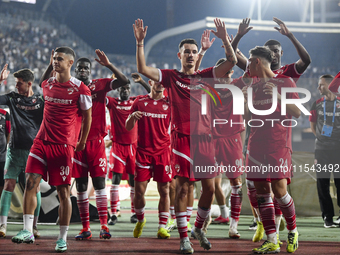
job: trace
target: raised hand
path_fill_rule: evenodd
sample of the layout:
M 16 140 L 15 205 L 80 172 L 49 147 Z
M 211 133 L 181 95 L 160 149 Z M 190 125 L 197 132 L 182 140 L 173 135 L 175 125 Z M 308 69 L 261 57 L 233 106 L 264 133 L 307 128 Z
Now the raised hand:
M 274 23 L 275 22 L 280 26 L 278 27 L 274 27 L 274 29 L 275 29 L 281 33 L 283 35 L 288 36 L 292 35 L 292 34 L 287 27 L 284 22 L 279 19 L 275 17 L 273 19 Z
M 220 20 L 221 19 L 215 18 L 214 21 L 216 27 L 216 31 L 212 30 L 211 31 L 215 36 L 223 40 L 225 40 L 227 37 L 227 32 L 225 27 L 225 23 Z
M 135 19 L 135 24 L 133 24 L 134 34 L 134 35 L 136 39 L 137 43 L 139 43 L 143 42 L 144 38 L 145 38 L 147 33 L 147 28 L 149 27 L 143 25 L 143 20 L 141 19 L 137 19 L 136 21 Z
M 202 50 L 207 51 L 205 50 L 209 49 L 215 40 L 215 38 L 212 38 L 211 42 L 210 39 L 210 30 L 206 29 L 203 33 L 201 39 L 201 46 Z
M 249 27 L 249 24 L 251 19 L 250 18 L 246 18 L 244 19 L 243 19 L 241 23 L 240 22 L 237 34 L 241 35 L 239 36 L 243 36 L 247 33 L 252 29 L 253 29 L 253 27 Z
M 7 65 L 6 63 L 1 71 L 0 76 L 0 82 L 1 82 L 7 79 L 9 75 L 10 72 L 11 71 L 7 70 L 8 64 Z
M 95 59 L 97 62 L 103 66 L 106 66 L 110 65 L 110 62 L 108 58 L 104 52 L 98 49 L 95 50 L 95 51 L 98 57 L 98 60 L 96 57 Z
M 273 90 L 276 86 L 276 85 L 270 82 L 267 82 L 264 87 L 263 92 L 268 95 L 273 95 Z M 277 91 L 277 97 L 280 101 L 281 100 L 281 96 Z
M 132 73 L 131 76 L 133 80 L 135 83 L 139 83 L 142 79 L 140 75 L 137 73 Z

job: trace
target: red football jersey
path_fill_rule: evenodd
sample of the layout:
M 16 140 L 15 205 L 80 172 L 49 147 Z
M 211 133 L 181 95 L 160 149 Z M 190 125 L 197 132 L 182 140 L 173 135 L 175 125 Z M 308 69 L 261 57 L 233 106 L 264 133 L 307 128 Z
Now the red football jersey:
M 62 83 L 58 82 L 55 77 L 51 77 L 50 79 L 43 81 L 42 86 L 44 99 L 45 101 L 44 114 L 42 123 L 36 138 L 58 144 L 67 144 L 75 147 L 77 143 L 80 129 L 81 127 L 81 115 L 79 110 L 89 110 L 92 106 L 91 93 L 88 87 L 79 80 L 73 77 L 68 82 Z
M 225 124 L 218 124 L 212 127 L 213 134 L 214 138 L 229 137 L 241 132 L 245 130 L 243 123 L 243 119 L 242 115 L 233 115 L 233 100 L 232 93 L 227 89 L 216 89 L 221 99 L 222 106 L 218 100 L 216 100 L 218 106 L 213 105 L 214 107 L 212 112 L 213 119 L 221 119 L 226 120 L 229 122 Z M 242 90 L 245 85 L 242 80 L 242 77 L 235 79 L 233 79 L 230 83 Z M 218 81 L 215 82 L 218 83 Z
M 214 82 L 214 74 L 213 67 L 196 72 L 194 75 L 186 75 L 176 70 L 165 69 L 159 70 L 160 76 L 160 81 L 164 87 L 168 89 L 168 91 L 171 107 L 171 113 L 172 129 L 180 133 L 187 135 L 198 135 L 211 134 L 211 110 L 209 110 L 210 106 L 210 96 L 207 96 L 207 115 L 201 115 L 202 105 L 201 106 L 202 94 L 207 93 L 202 90 L 203 89 L 211 91 L 207 86 L 213 86 Z
M 288 113 L 284 116 L 281 115 L 281 104 L 278 104 L 275 110 L 272 114 L 263 116 L 252 114 L 252 119 L 258 119 L 249 123 L 253 126 L 261 126 L 261 127 L 251 127 L 251 131 L 249 139 L 249 148 L 260 150 L 265 152 L 274 151 L 280 148 L 288 147 L 288 148 L 292 149 L 291 136 L 291 127 L 285 127 L 280 123 L 284 120 L 293 118 Z M 261 81 L 253 85 L 253 105 L 256 110 L 266 110 L 271 108 L 272 104 L 272 95 L 266 95 L 263 91 L 265 83 Z M 296 85 L 292 78 L 278 74 L 268 81 L 276 85 L 280 94 L 281 94 L 281 87 L 296 87 Z M 288 93 L 286 98 L 299 98 L 298 93 Z M 283 124 L 286 126 L 292 126 L 292 122 L 287 120 Z M 273 119 L 276 121 L 268 121 Z M 262 127 L 262 124 L 260 120 L 264 123 Z
M 302 74 L 299 74 L 297 70 L 296 69 L 296 63 L 293 63 L 288 65 L 282 66 L 281 68 L 272 71 L 276 74 L 281 74 L 292 78 L 294 81 L 296 83 Z
M 136 111 L 140 111 L 144 114 L 141 119 L 137 121 L 138 123 L 138 131 L 137 150 L 147 155 L 159 155 L 166 149 L 170 146 L 170 137 L 168 132 L 170 123 L 170 106 L 169 101 L 167 97 L 157 100 L 153 99 L 148 95 L 144 95 L 142 96 L 138 96 L 134 102 L 131 109 L 131 113 Z
M 111 122 L 111 137 L 112 141 L 123 144 L 131 144 L 137 142 L 137 125 L 130 131 L 126 130 L 125 125 L 126 120 L 130 113 L 133 102 L 137 97 L 130 97 L 127 101 L 123 101 L 117 98 L 107 97 L 107 107 L 109 110 Z
M 87 140 L 94 140 L 99 136 L 103 137 L 106 136 L 106 118 L 105 109 L 106 99 L 106 95 L 108 91 L 112 90 L 112 83 L 114 80 L 107 78 L 103 79 L 98 79 L 92 80 L 88 86 L 91 92 L 93 105 L 92 108 L 92 119 L 91 128 Z
M 340 84 L 340 71 L 333 79 L 329 85 L 329 90 L 334 93 L 340 93 L 340 88 L 339 90 Z

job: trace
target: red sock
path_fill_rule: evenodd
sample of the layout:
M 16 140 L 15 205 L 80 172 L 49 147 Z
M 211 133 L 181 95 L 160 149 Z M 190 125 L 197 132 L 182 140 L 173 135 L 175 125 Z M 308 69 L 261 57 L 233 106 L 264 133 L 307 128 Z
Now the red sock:
M 274 206 L 273 203 L 270 192 L 266 194 L 259 194 L 257 195 L 258 203 L 261 219 L 262 222 L 267 236 L 270 234 L 276 233 L 275 216 Z
M 296 218 L 294 202 L 291 196 L 287 193 L 281 198 L 277 198 L 277 201 L 279 205 L 283 215 L 285 218 L 287 225 L 287 229 L 290 231 L 295 229 L 296 227 Z
M 159 228 L 165 228 L 165 226 L 166 226 L 169 215 L 169 213 L 167 212 L 159 212 Z
M 202 209 L 203 208 L 198 207 L 197 214 L 195 222 L 195 227 L 201 229 L 205 220 L 208 216 L 209 215 L 210 209 L 206 210 Z
M 137 219 L 139 222 L 143 222 L 144 220 L 144 215 L 145 207 L 138 209 L 136 207 L 135 211 L 137 218 Z
M 273 203 L 274 203 L 275 215 L 279 215 L 278 216 L 282 215 L 282 212 L 276 198 L 274 196 Z
M 100 222 L 101 225 L 107 225 L 107 196 L 105 188 L 104 189 L 98 190 L 95 191 L 96 201 L 97 208 Z
M 77 203 L 79 211 L 80 217 L 82 224 L 83 228 L 87 228 L 88 229 L 90 228 L 89 215 L 89 201 L 88 196 L 86 191 L 84 192 L 78 192 L 77 195 Z
M 130 187 L 130 192 L 131 206 L 131 213 L 133 214 L 137 213 L 135 211 L 134 202 L 133 204 L 134 196 L 135 192 L 134 187 Z
M 171 219 L 176 219 L 176 216 L 174 206 L 170 206 L 170 211 Z
M 187 230 L 187 212 L 176 212 L 176 214 L 177 226 L 180 237 L 180 239 L 188 237 Z
M 239 221 L 240 211 L 241 213 L 242 199 L 242 185 L 238 185 L 236 186 L 232 186 L 231 197 L 231 217 L 237 221 Z
M 119 185 L 116 185 L 112 184 L 110 190 L 110 198 L 111 214 L 115 215 L 117 211 L 119 200 Z
M 187 222 L 189 222 L 192 214 L 193 208 L 194 207 L 187 207 Z

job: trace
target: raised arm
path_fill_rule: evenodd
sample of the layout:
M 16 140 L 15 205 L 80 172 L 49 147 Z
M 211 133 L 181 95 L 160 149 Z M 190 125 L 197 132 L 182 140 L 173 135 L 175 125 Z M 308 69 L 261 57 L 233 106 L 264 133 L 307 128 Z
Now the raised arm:
M 199 51 L 199 57 L 197 63 L 196 61 L 195 70 L 196 72 L 199 68 L 202 60 L 205 53 L 211 46 L 215 40 L 215 38 L 212 38 L 211 42 L 210 39 L 210 30 L 206 29 L 203 33 L 201 39 L 201 49 Z
M 42 76 L 39 81 L 39 86 L 41 87 L 42 82 L 47 79 L 49 79 L 53 70 L 53 62 L 54 48 L 51 52 L 50 61 L 49 65 L 45 71 L 44 72 Z
M 8 66 L 8 64 L 5 64 L 2 70 L 1 69 L 0 78 L 0 83 L 1 85 L 2 81 L 6 80 L 8 77 L 10 72 L 11 71 L 7 70 Z
M 132 73 L 131 76 L 134 82 L 137 83 L 141 84 L 149 94 L 151 92 L 151 88 L 149 84 L 143 80 L 141 76 L 137 73 Z
M 243 19 L 239 26 L 237 33 L 233 39 L 231 43 L 232 46 L 235 52 L 238 52 L 238 46 L 239 42 L 244 35 L 250 31 L 253 27 L 249 27 L 250 22 L 250 18 L 245 18 L 247 19 Z M 243 54 L 240 51 L 240 54 L 236 54 L 238 62 L 237 61 L 237 66 L 243 70 L 245 71 L 247 66 L 247 58 L 245 58 Z
M 142 118 L 142 112 L 138 111 L 136 111 L 129 115 L 129 116 L 126 121 L 125 126 L 128 131 L 132 130 L 136 123 L 136 122 Z
M 273 27 L 283 35 L 287 36 L 293 44 L 296 49 L 298 54 L 300 58 L 296 63 L 296 68 L 299 74 L 302 74 L 307 68 L 311 62 L 311 60 L 310 56 L 307 51 L 304 47 L 295 37 L 292 32 L 290 32 L 284 22 L 279 19 L 275 17 L 273 19 L 274 23 L 275 22 L 280 26 L 278 27 Z
M 212 30 L 211 31 L 214 35 L 222 40 L 225 51 L 226 56 L 226 60 L 216 67 L 215 68 L 215 74 L 216 78 L 220 78 L 224 76 L 228 71 L 232 69 L 235 64 L 237 63 L 237 59 L 233 49 L 232 48 L 230 44 L 225 26 L 225 25 L 226 24 L 219 19 L 217 18 L 214 20 L 216 28 L 216 31 Z
M 157 68 L 151 67 L 146 65 L 144 51 L 144 39 L 146 36 L 148 26 L 144 27 L 142 19 L 137 19 L 133 25 L 134 35 L 136 39 L 136 56 L 137 68 L 138 72 L 151 79 L 157 82 L 159 81 L 159 72 Z
M 113 89 L 117 89 L 119 87 L 126 85 L 128 82 L 128 80 L 126 76 L 121 72 L 110 62 L 108 58 L 104 52 L 98 49 L 95 50 L 98 58 L 95 58 L 96 61 L 103 66 L 104 66 L 111 70 L 114 75 L 116 79 L 113 83 Z

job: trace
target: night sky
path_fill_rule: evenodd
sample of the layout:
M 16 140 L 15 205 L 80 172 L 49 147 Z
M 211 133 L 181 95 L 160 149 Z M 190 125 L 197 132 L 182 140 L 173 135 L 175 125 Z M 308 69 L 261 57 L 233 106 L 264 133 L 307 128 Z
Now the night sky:
M 70 5 L 71 0 L 53 0 L 47 12 L 61 22 L 64 20 L 69 27 L 94 48 L 98 48 L 103 50 L 108 53 L 123 54 L 135 54 L 135 42 L 133 34 L 132 25 L 137 18 L 142 18 L 145 24 L 149 26 L 146 41 L 156 34 L 167 28 L 166 9 L 166 0 L 75 0 L 70 10 L 65 14 Z M 244 18 L 248 16 L 249 8 L 251 0 L 174 0 L 174 26 L 182 25 L 202 19 L 207 16 L 237 18 Z M 289 0 L 279 3 L 275 0 L 264 13 L 264 19 L 270 19 L 274 16 L 287 20 L 294 21 L 299 20 L 299 13 L 297 12 L 299 5 L 295 0 Z M 34 8 L 41 10 L 46 0 L 38 0 Z M 254 16 L 256 19 L 256 7 Z

